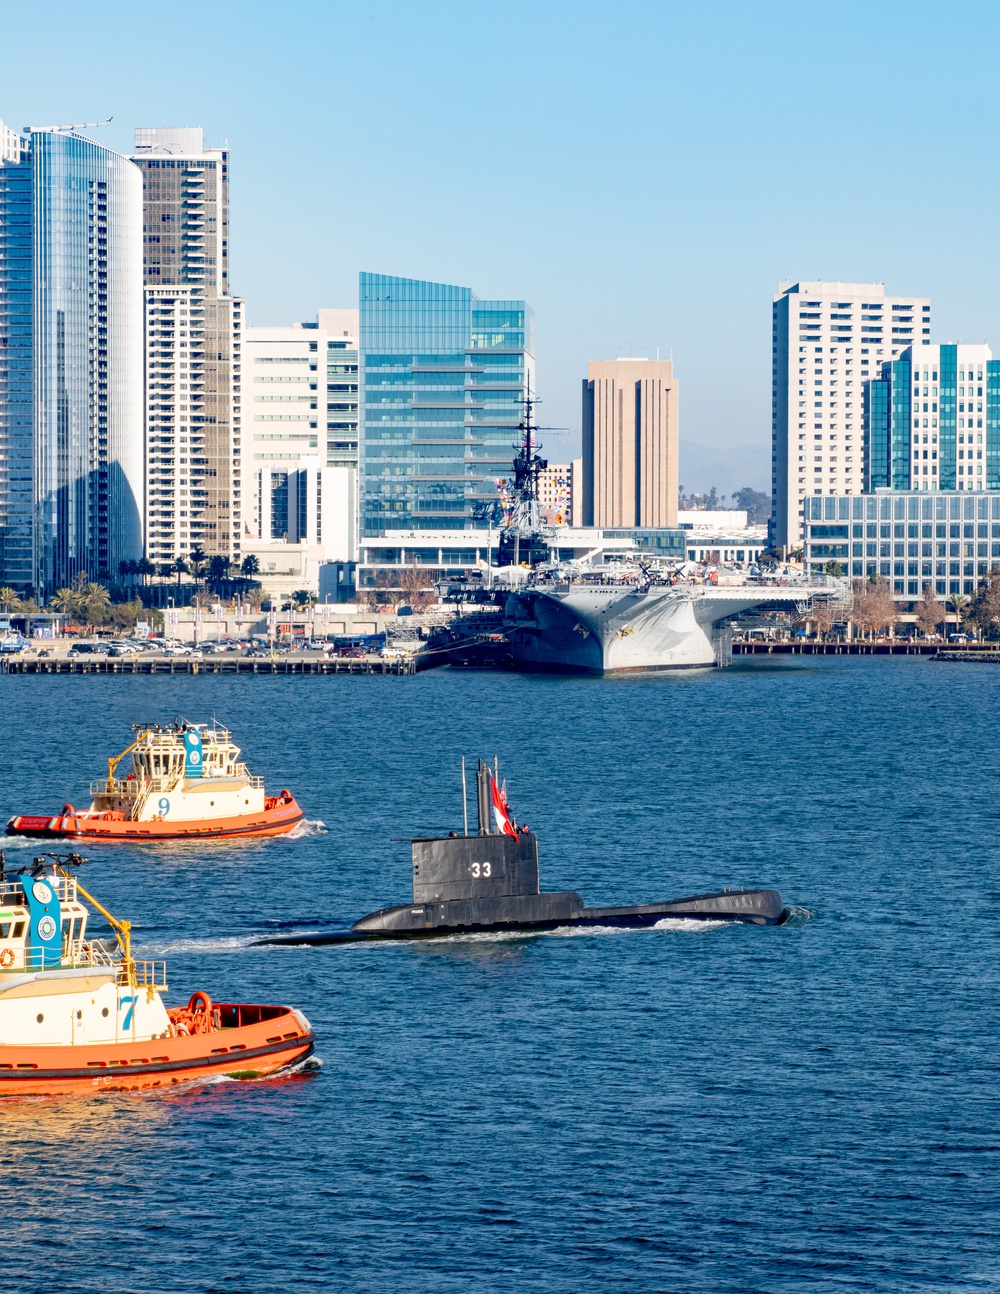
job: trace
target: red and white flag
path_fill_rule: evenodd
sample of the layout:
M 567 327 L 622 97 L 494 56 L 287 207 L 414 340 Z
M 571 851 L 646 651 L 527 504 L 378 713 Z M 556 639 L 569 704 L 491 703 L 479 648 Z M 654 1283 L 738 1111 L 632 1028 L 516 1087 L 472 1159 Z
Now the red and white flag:
M 511 820 L 505 799 L 495 779 L 491 774 L 490 779 L 491 785 L 492 805 L 494 817 L 499 834 L 509 835 L 516 838 L 518 833 Z

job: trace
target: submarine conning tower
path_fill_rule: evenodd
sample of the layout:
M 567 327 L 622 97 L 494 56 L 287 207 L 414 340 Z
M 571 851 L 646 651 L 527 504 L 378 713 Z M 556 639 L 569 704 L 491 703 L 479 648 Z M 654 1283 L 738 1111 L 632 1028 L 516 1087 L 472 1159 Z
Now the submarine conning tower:
M 477 770 L 478 832 L 411 840 L 413 905 L 380 910 L 361 919 L 351 928 L 357 931 L 422 931 L 444 927 L 463 929 L 568 919 L 583 909 L 583 899 L 576 893 L 540 893 L 539 885 L 538 839 L 533 832 L 518 829 L 507 817 L 506 804 L 489 765 L 480 759 Z

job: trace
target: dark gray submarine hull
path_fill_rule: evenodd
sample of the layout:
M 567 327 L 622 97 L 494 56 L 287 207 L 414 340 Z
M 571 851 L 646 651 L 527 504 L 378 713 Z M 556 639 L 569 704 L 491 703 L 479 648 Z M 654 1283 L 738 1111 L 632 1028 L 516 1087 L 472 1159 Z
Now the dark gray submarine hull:
M 576 893 L 547 893 L 410 904 L 381 909 L 360 919 L 347 931 L 272 936 L 258 943 L 270 945 L 322 945 L 371 940 L 429 938 L 472 933 L 528 933 L 568 927 L 648 928 L 667 918 L 713 922 L 724 921 L 762 925 L 781 925 L 788 915 L 778 891 L 771 889 L 739 889 L 687 897 L 654 904 L 587 908 Z

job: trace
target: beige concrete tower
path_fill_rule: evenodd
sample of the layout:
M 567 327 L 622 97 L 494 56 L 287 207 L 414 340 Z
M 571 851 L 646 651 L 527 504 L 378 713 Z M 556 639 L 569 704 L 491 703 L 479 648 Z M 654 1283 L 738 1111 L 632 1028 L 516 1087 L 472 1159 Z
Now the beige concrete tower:
M 678 389 L 671 362 L 629 358 L 611 361 L 590 361 L 583 385 L 583 524 L 605 527 L 673 528 L 677 525 L 678 489 Z

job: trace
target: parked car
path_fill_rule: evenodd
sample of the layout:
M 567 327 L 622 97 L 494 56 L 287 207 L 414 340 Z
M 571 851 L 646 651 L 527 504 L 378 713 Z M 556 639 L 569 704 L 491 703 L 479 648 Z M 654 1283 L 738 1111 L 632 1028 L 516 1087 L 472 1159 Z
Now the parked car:
M 114 643 L 109 646 L 106 653 L 110 657 L 120 657 L 133 656 L 137 655 L 137 650 L 131 643 Z

